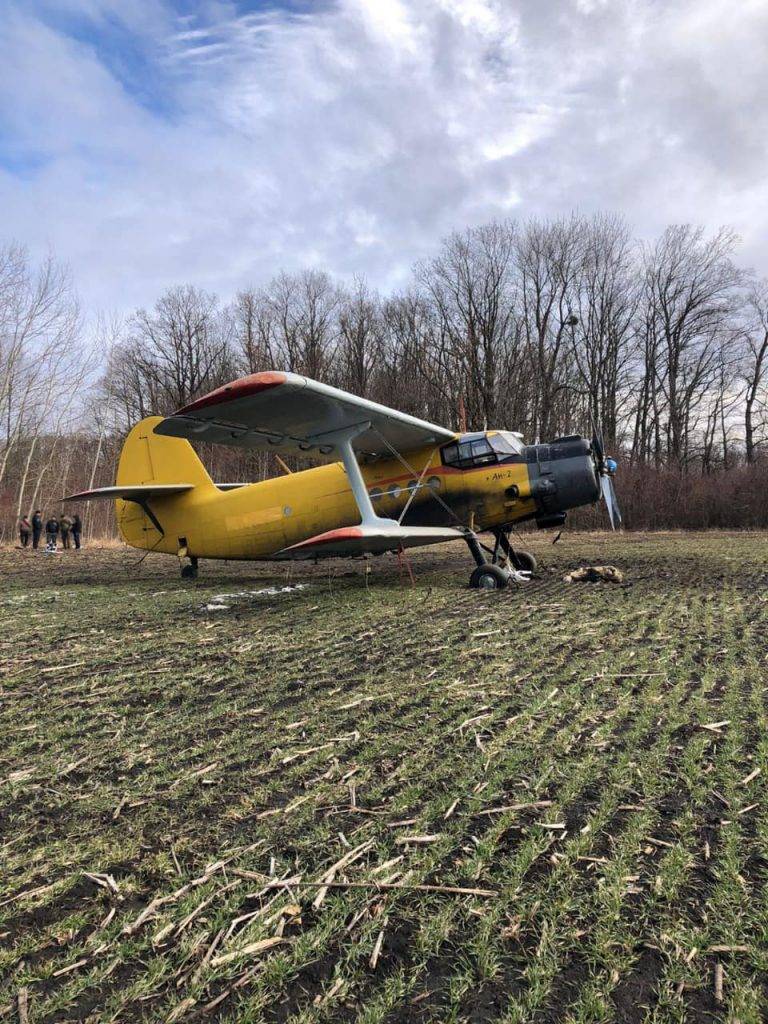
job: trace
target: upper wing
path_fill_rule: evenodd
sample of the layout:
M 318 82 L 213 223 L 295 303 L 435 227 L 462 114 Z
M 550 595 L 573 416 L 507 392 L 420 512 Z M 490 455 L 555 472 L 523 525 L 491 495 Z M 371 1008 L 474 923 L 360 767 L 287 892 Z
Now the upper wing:
M 390 453 L 390 446 L 398 451 L 404 451 L 432 443 L 441 443 L 455 438 L 455 432 L 290 372 L 267 371 L 248 376 L 224 386 L 191 403 L 157 425 L 154 431 L 159 434 L 243 447 L 326 457 L 334 450 L 333 434 L 340 430 L 366 423 L 371 425 L 352 439 L 352 446 L 360 454 L 381 455 Z

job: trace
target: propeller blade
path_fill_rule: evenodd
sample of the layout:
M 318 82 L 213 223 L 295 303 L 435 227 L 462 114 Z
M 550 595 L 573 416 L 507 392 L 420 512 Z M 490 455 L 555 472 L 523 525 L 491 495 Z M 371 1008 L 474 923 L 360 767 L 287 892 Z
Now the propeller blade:
M 607 509 L 612 530 L 615 530 L 615 527 L 612 504 L 610 498 L 611 480 L 607 477 L 601 474 L 600 481 L 601 493 Z
M 622 517 L 618 503 L 612 477 L 610 480 L 610 491 L 613 508 L 614 517 L 618 525 L 622 526 Z
M 595 429 L 592 439 L 592 449 L 597 458 L 598 465 L 601 473 L 604 464 L 605 454 L 603 439 L 597 427 Z
M 622 521 L 620 511 L 616 497 L 612 479 L 609 476 L 601 475 L 600 480 L 600 485 L 603 499 L 606 505 L 612 529 L 615 530 Z

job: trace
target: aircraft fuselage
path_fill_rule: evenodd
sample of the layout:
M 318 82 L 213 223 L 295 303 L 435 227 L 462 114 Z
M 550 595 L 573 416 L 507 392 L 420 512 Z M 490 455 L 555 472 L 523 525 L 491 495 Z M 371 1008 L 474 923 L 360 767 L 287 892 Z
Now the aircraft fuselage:
M 407 452 L 407 469 L 399 459 L 377 459 L 360 467 L 377 515 L 397 520 L 409 504 L 402 522 L 407 525 L 465 525 L 478 532 L 537 517 L 543 523 L 566 508 L 596 500 L 599 490 L 587 441 L 573 438 L 552 445 L 528 446 L 517 455 L 483 465 L 447 465 L 440 447 L 431 446 Z M 117 501 L 117 519 L 124 541 L 136 547 L 176 554 L 183 547 L 190 556 L 205 558 L 259 560 L 274 558 L 282 549 L 328 531 L 359 523 L 360 515 L 342 464 L 334 462 L 225 491 L 212 484 L 151 502 L 152 519 L 136 502 Z M 123 473 L 134 474 L 132 467 L 121 464 L 117 482 Z M 497 431 L 470 437 L 492 437 Z

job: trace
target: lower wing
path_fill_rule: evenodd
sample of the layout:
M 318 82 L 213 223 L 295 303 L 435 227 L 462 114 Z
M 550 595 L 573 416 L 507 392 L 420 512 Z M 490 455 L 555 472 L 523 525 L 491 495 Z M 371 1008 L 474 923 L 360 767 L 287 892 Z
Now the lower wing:
M 326 532 L 280 550 L 274 557 L 280 559 L 302 559 L 326 557 L 349 557 L 379 554 L 404 548 L 427 545 L 461 539 L 465 536 L 461 530 L 445 527 L 422 527 L 379 524 L 362 525 L 345 527 Z

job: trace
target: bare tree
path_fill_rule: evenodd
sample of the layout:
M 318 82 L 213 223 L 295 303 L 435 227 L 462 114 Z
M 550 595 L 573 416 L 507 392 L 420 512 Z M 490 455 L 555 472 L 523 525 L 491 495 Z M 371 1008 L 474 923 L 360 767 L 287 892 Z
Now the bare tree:
M 521 311 L 527 348 L 532 370 L 532 431 L 541 438 L 550 438 L 558 432 L 558 426 L 567 430 L 571 424 L 558 417 L 558 400 L 568 397 L 568 389 L 573 383 L 567 356 L 571 346 L 571 328 L 579 271 L 584 262 L 584 224 L 578 217 L 552 222 L 530 221 L 519 236 L 517 244 L 517 267 L 520 283 Z
M 619 217 L 599 215 L 584 224 L 580 263 L 574 290 L 574 312 L 578 319 L 573 332 L 573 355 L 580 382 L 586 393 L 591 423 L 600 426 L 607 443 L 613 448 L 619 440 L 619 427 L 628 397 L 628 375 L 635 337 L 634 321 L 638 300 L 635 250 L 628 225 Z
M 0 457 L 0 483 L 5 476 L 10 459 L 18 445 L 29 438 L 34 424 L 44 423 L 60 396 L 70 391 L 71 367 L 80 359 L 75 340 L 80 327 L 79 308 L 68 271 L 49 257 L 35 271 L 26 252 L 15 243 L 0 251 L 0 422 L 3 426 L 3 448 Z
M 130 327 L 130 340 L 132 356 L 154 396 L 157 412 L 169 412 L 230 378 L 235 367 L 225 321 L 220 316 L 216 297 L 200 289 L 187 285 L 169 289 L 157 302 L 151 313 L 140 309 L 133 318 Z
M 331 367 L 338 337 L 338 314 L 341 296 L 339 290 L 326 273 L 309 269 L 297 275 L 282 274 L 272 280 L 259 298 L 264 307 L 263 315 L 269 324 L 269 337 L 274 339 L 272 350 L 276 362 L 280 367 L 316 378 L 323 378 Z
M 252 289 L 246 289 L 238 293 L 229 311 L 232 323 L 232 330 L 234 345 L 246 371 L 252 373 L 272 368 L 280 362 L 276 355 L 277 351 L 277 326 L 275 312 L 265 292 Z
M 722 229 L 710 239 L 705 238 L 703 229 L 680 225 L 667 228 L 655 246 L 646 252 L 644 290 L 645 320 L 654 377 L 665 403 L 664 439 L 666 456 L 674 465 L 683 466 L 688 462 L 693 414 L 704 400 L 717 375 L 719 354 L 724 336 L 734 336 L 734 318 L 740 299 L 738 290 L 744 282 L 744 274 L 733 264 L 732 255 L 736 239 L 730 230 Z
M 41 482 L 51 468 L 56 450 L 80 404 L 83 383 L 89 370 L 89 351 L 83 343 L 79 308 L 68 271 L 49 256 L 36 269 L 25 250 L 15 243 L 0 250 L 0 444 L 0 479 L 13 496 L 13 512 L 17 519 L 35 501 Z
M 457 397 L 461 396 L 470 422 L 478 428 L 497 423 L 500 395 L 504 394 L 501 373 L 519 354 L 514 295 L 515 281 L 514 276 L 515 230 L 511 222 L 493 223 L 450 236 L 437 256 L 417 269 L 418 280 L 433 304 L 440 322 L 439 345 L 431 352 L 434 376 L 452 377 Z
M 340 304 L 338 321 L 339 331 L 338 363 L 340 371 L 337 384 L 366 398 L 370 394 L 375 373 L 381 359 L 383 344 L 383 329 L 379 296 L 369 289 L 364 279 L 355 278 L 351 292 L 342 296 Z
M 747 302 L 746 355 L 744 372 L 745 388 L 744 402 L 745 456 L 748 463 L 754 463 L 759 445 L 765 441 L 762 431 L 766 430 L 768 415 L 768 280 L 763 280 L 751 288 Z
M 391 402 L 393 395 L 397 395 L 399 406 L 406 412 L 431 420 L 454 423 L 456 410 L 450 380 L 434 379 L 429 372 L 429 352 L 439 346 L 437 319 L 427 299 L 413 290 L 393 297 L 384 303 L 382 311 L 383 338 L 381 360 L 376 375 L 375 398 L 384 403 Z
M 103 383 L 105 393 L 124 412 L 127 424 L 152 413 L 168 414 L 196 397 L 221 385 L 236 376 L 238 367 L 231 339 L 232 319 L 228 312 L 220 310 L 216 297 L 192 286 L 182 286 L 167 290 L 150 311 L 138 310 L 125 325 L 123 340 L 110 347 Z

